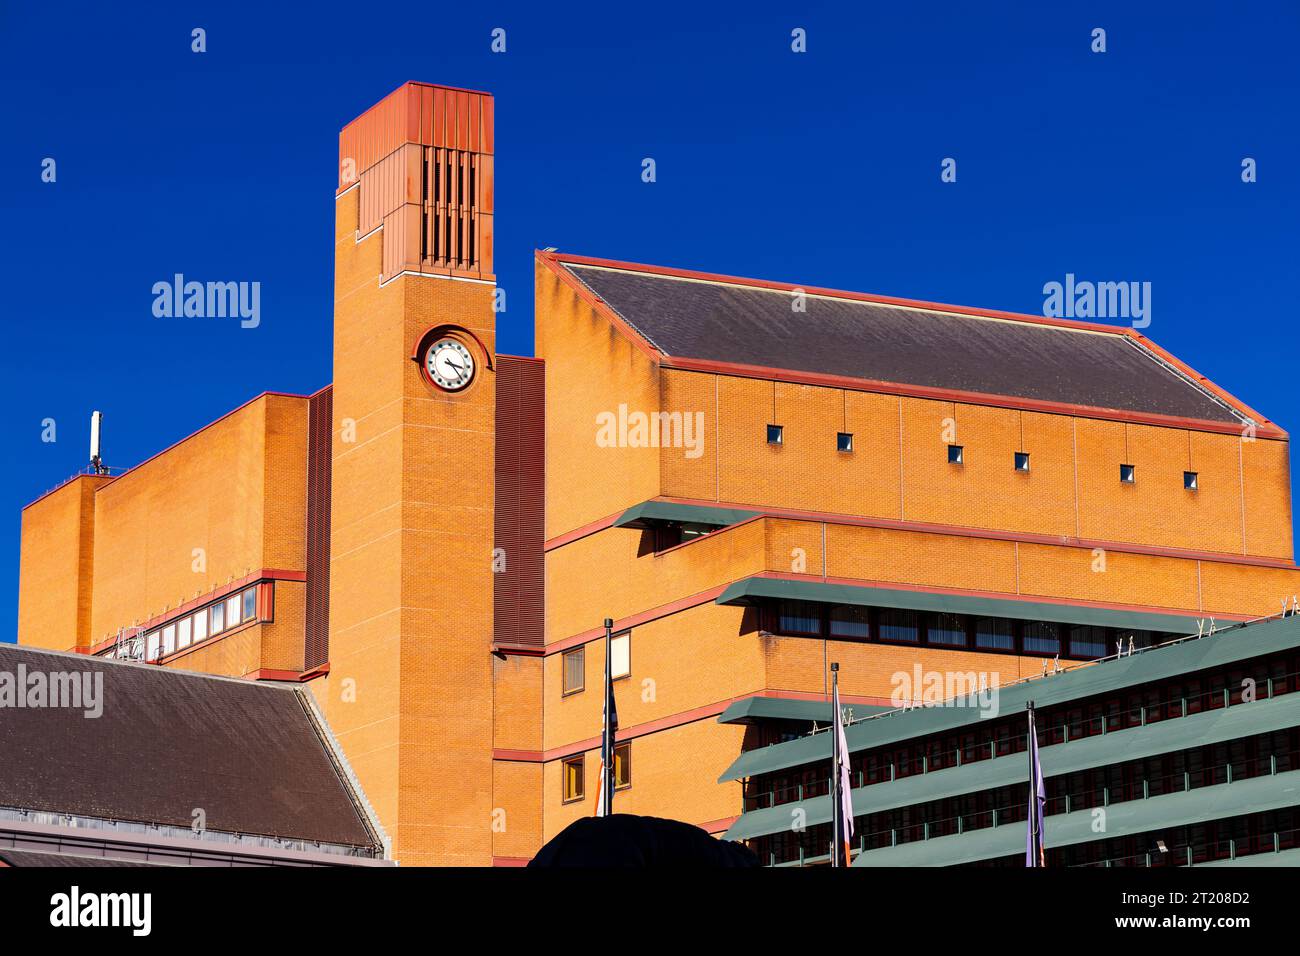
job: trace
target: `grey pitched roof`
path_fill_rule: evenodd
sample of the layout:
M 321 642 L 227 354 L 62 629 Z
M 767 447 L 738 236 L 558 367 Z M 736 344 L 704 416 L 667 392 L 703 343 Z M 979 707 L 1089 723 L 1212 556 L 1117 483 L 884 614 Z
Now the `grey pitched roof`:
M 197 809 L 204 813 L 206 830 L 363 847 L 376 843 L 330 750 L 297 687 L 215 677 L 157 667 L 0 644 L 0 681 L 62 672 L 102 683 L 102 714 L 87 718 L 87 707 L 20 707 L 0 706 L 0 807 L 190 828 Z
M 613 268 L 561 261 L 567 269 L 664 355 L 1099 408 L 1236 424 L 1242 416 L 1127 336 L 1037 323 L 833 297 L 807 296 L 805 313 L 791 310 L 791 292 L 724 281 L 683 278 L 630 268 Z

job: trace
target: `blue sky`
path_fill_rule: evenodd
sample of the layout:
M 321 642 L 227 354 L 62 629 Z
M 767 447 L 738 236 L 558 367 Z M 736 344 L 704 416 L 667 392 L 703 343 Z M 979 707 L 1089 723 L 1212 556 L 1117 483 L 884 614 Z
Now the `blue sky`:
M 310 392 L 331 380 L 332 201 L 340 126 L 403 82 L 413 79 L 487 90 L 497 95 L 496 264 L 509 309 L 499 320 L 500 351 L 532 352 L 532 251 L 538 247 L 779 280 L 1038 313 L 1045 283 L 1065 278 L 1151 282 L 1151 337 L 1288 430 L 1300 426 L 1300 401 L 1292 384 L 1300 190 L 1296 187 L 1299 8 L 1288 2 L 1200 6 L 1110 3 L 912 4 L 421 4 L 394 1 L 370 7 L 319 3 L 286 13 L 264 4 L 7 4 L 0 8 L 0 82 L 5 92 L 3 318 L 0 508 L 0 640 L 12 639 L 16 612 L 20 507 L 85 464 L 89 411 L 104 410 L 107 462 L 129 467 L 264 390 Z M 261 325 L 244 330 L 233 320 L 154 318 L 151 287 L 179 271 L 192 278 L 261 282 Z M 207 30 L 207 53 L 190 52 L 192 28 Z M 1241 182 L 1242 158 L 1257 160 L 1258 182 Z M 807 30 L 807 53 L 791 52 L 792 29 Z M 957 182 L 941 183 L 940 162 L 957 160 Z M 506 29 L 506 53 L 491 53 L 491 30 Z M 643 158 L 656 159 L 657 183 L 641 182 Z M 1093 28 L 1106 29 L 1107 52 L 1091 53 Z M 56 159 L 57 182 L 40 181 L 44 158 Z M 57 442 L 42 442 L 42 420 L 55 419 Z

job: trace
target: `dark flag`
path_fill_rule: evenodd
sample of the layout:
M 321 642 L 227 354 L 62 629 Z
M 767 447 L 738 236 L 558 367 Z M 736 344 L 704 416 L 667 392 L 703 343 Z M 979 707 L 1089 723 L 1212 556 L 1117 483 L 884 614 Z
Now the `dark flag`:
M 618 727 L 618 718 L 613 690 L 612 667 L 612 619 L 605 619 L 605 659 L 603 716 L 600 773 L 597 794 L 596 816 L 607 817 L 613 813 L 612 803 L 615 780 L 614 753 L 615 740 Z
M 1028 748 L 1030 767 L 1029 801 L 1027 835 L 1026 867 L 1045 867 L 1044 831 L 1045 793 L 1045 785 L 1039 756 L 1034 705 L 1032 701 L 1027 704 L 1028 722 Z

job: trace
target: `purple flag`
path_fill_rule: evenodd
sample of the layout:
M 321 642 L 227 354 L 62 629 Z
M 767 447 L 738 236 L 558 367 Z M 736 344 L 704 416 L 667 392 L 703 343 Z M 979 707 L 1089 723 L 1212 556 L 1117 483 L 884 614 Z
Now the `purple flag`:
M 1031 701 L 1028 705 L 1028 746 L 1030 766 L 1030 777 L 1026 861 L 1026 867 L 1045 867 L 1044 830 L 1044 816 L 1046 799 L 1045 786 L 1039 755 L 1034 705 Z

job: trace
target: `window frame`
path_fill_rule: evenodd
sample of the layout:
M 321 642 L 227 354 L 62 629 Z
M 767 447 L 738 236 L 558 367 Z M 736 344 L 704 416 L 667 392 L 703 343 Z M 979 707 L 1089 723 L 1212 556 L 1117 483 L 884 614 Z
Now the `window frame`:
M 767 444 L 774 446 L 783 446 L 783 440 L 784 426 L 779 424 L 767 423 L 766 428 Z
M 1124 484 L 1135 484 L 1136 472 L 1135 465 L 1127 463 L 1120 463 L 1120 482 Z
M 611 653 L 610 672 L 612 681 L 630 679 L 632 669 L 631 656 L 631 629 L 611 634 Z M 627 649 L 627 671 L 617 675 L 614 671 L 614 661 L 618 659 L 614 653 L 614 645 L 621 640 L 625 640 Z
M 852 454 L 854 450 L 854 437 L 853 433 L 841 431 L 837 432 L 836 443 L 837 452 L 845 454 Z
M 561 653 L 561 697 L 567 697 L 585 691 L 585 645 L 580 645 Z M 578 670 L 581 677 L 581 684 L 573 688 L 568 687 L 569 663 L 570 659 L 577 657 L 582 662 Z
M 1193 491 L 1199 491 L 1199 472 L 1187 470 L 1183 472 L 1184 478 L 1184 490 Z
M 953 465 L 964 465 L 964 445 L 953 443 L 947 444 L 947 463 Z
M 581 801 L 585 798 L 585 752 L 561 760 L 562 804 L 569 804 Z M 569 768 L 576 765 L 578 771 L 576 777 L 577 786 L 574 795 L 569 795 Z
M 1022 451 L 1018 451 L 1014 453 L 1013 462 L 1013 467 L 1016 472 L 1028 474 L 1031 470 L 1031 458 L 1030 453 Z
M 632 783 L 631 752 L 631 741 L 616 742 L 614 749 L 615 773 L 615 792 L 631 789 Z M 618 783 L 618 770 L 620 762 L 625 770 L 626 778 L 624 783 Z M 621 761 L 619 756 L 620 750 L 623 755 Z
M 877 642 L 884 644 L 913 647 L 924 646 L 924 627 L 923 612 L 914 609 L 902 608 L 878 608 L 873 621 L 873 633 Z M 886 625 L 882 619 L 886 613 L 912 614 L 914 618 L 915 639 L 884 637 L 884 629 Z

